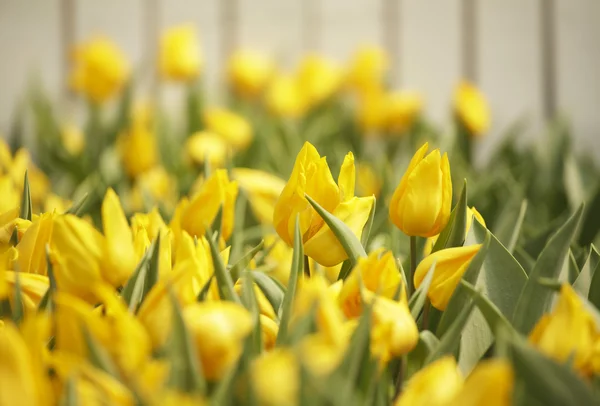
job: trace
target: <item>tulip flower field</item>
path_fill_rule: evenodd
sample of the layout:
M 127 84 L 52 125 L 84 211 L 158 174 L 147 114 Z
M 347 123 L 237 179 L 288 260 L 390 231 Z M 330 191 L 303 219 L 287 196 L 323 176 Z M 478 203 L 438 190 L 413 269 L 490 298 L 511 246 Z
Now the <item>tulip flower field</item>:
M 512 127 L 486 163 L 477 162 L 478 144 L 489 130 L 493 115 L 483 94 L 471 83 L 460 81 L 448 108 L 453 125 L 444 127 L 427 119 L 426 102 L 416 90 L 392 89 L 385 83 L 390 67 L 384 50 L 363 46 L 343 65 L 317 54 L 305 55 L 294 70 L 286 72 L 268 56 L 251 50 L 236 50 L 223 73 L 222 99 L 205 95 L 202 71 L 205 63 L 192 26 L 177 26 L 165 32 L 157 45 L 156 71 L 163 87 L 180 89 L 181 109 L 165 109 L 159 98 L 137 96 L 135 71 L 117 45 L 106 37 L 93 37 L 74 50 L 71 82 L 83 120 L 74 120 L 39 85 L 29 89 L 13 125 L 0 144 L 0 405 L 389 405 L 402 406 L 600 405 L 600 170 L 593 159 L 574 151 L 569 127 L 561 120 L 552 121 L 534 142 L 520 143 L 521 127 Z

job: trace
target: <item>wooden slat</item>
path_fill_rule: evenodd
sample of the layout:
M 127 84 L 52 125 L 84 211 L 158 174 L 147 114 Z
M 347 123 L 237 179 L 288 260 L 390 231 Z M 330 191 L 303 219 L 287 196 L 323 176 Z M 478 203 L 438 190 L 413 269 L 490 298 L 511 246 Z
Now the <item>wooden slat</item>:
M 557 102 L 559 111 L 565 113 L 571 120 L 574 134 L 577 141 L 575 146 L 581 151 L 595 152 L 596 157 L 600 158 L 600 8 L 600 2 L 592 0 L 556 0 L 557 30 Z

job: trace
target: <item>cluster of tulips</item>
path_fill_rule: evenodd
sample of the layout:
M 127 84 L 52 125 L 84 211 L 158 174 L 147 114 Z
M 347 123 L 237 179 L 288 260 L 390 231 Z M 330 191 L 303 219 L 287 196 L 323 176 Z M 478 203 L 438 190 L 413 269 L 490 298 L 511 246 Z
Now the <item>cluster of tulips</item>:
M 422 117 L 424 102 L 416 92 L 389 90 L 385 85 L 386 55 L 376 48 L 362 48 L 344 69 L 320 56 L 307 56 L 295 74 L 284 74 L 267 58 L 249 50 L 234 53 L 227 68 L 230 91 L 226 107 L 206 106 L 200 81 L 203 62 L 192 26 L 180 26 L 166 32 L 160 43 L 158 70 L 165 80 L 180 82 L 186 90 L 184 116 L 172 121 L 158 108 L 134 102 L 129 68 L 119 49 L 106 38 L 91 39 L 74 53 L 73 87 L 89 101 L 87 125 L 63 124 L 55 107 L 39 90 L 32 92 L 29 130 L 17 120 L 9 143 L 0 144 L 0 405 L 309 405 L 590 405 L 600 403 L 600 254 L 595 246 L 600 228 L 600 191 L 591 179 L 597 172 L 594 165 L 571 155 L 567 136 L 557 124 L 543 149 L 553 152 L 549 159 L 506 143 L 491 160 L 492 169 L 472 167 L 478 140 L 489 128 L 489 111 L 483 95 L 469 83 L 459 85 L 453 105 L 454 132 L 444 135 Z M 32 150 L 16 145 L 25 131 L 33 131 L 37 141 Z

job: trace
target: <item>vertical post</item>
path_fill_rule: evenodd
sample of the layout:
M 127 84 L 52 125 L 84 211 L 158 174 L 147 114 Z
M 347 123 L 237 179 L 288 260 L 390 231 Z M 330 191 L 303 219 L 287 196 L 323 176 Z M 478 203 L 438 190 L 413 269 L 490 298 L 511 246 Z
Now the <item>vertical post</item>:
M 160 0 L 147 0 L 143 2 L 142 25 L 142 44 L 144 52 L 143 59 L 148 70 L 145 74 L 148 74 L 149 88 L 150 93 L 153 97 L 157 95 L 158 89 L 158 73 L 156 68 L 157 64 L 157 50 L 159 38 L 160 16 Z
M 463 78 L 476 83 L 478 79 L 477 64 L 478 57 L 477 52 L 477 38 L 478 34 L 476 12 L 477 14 L 476 0 L 462 0 L 461 9 L 462 25 L 461 39 L 462 47 L 462 67 L 461 71 Z
M 555 0 L 544 0 L 539 2 L 540 6 L 540 19 L 541 31 L 540 36 L 541 62 L 541 67 L 543 106 L 544 117 L 548 120 L 553 118 L 556 112 L 557 105 L 556 98 L 556 83 L 557 79 L 556 64 L 556 4 Z
M 321 26 L 320 11 L 319 7 L 320 3 L 319 0 L 300 0 L 302 9 L 302 38 L 303 48 L 305 52 L 316 51 L 320 46 Z
M 221 40 L 221 65 L 226 66 L 228 57 L 238 45 L 239 33 L 239 0 L 220 0 Z
M 400 62 L 400 0 L 382 0 L 382 12 L 381 17 L 383 33 L 383 42 L 388 54 L 390 58 L 390 63 L 391 67 L 390 72 L 390 80 L 393 85 L 398 85 L 401 77 Z
M 71 62 L 71 57 L 75 40 L 75 29 L 76 7 L 75 0 L 61 0 L 60 5 L 60 30 L 61 52 L 62 56 L 61 61 L 61 69 L 62 81 L 61 85 L 63 98 L 65 102 L 69 101 L 71 93 L 69 89 L 69 74 Z

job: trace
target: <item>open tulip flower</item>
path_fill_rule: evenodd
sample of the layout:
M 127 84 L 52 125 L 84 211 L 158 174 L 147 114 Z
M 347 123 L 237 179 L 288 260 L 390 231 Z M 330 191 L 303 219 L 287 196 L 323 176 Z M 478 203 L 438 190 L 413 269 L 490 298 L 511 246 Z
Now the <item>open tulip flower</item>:
M 322 265 L 327 266 L 337 265 L 346 259 L 347 255 L 340 243 L 320 216 L 312 207 L 304 195 L 308 195 L 324 208 L 349 226 L 356 236 L 360 237 L 374 203 L 374 197 L 366 197 L 360 198 L 354 196 L 355 176 L 354 158 L 352 153 L 347 154 L 341 167 L 337 185 L 334 181 L 325 157 L 321 157 L 313 145 L 306 142 L 297 157 L 292 173 L 275 206 L 273 221 L 275 227 L 280 237 L 291 246 L 293 242 L 293 234 L 296 216 L 300 214 L 300 229 L 306 254 Z

